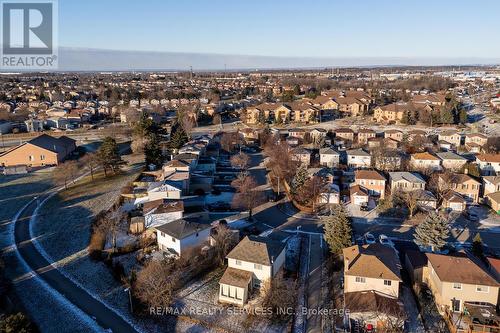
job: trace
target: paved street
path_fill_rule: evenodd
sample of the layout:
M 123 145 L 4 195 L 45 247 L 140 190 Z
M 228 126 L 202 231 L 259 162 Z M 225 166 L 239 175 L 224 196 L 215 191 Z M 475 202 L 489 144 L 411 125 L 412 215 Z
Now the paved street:
M 78 307 L 90 317 L 96 320 L 99 325 L 106 329 L 110 329 L 114 332 L 137 332 L 134 328 L 121 317 L 104 305 L 63 275 L 58 269 L 53 267 L 51 263 L 47 261 L 34 245 L 30 232 L 30 225 L 33 221 L 36 205 L 42 198 L 36 201 L 25 208 L 22 212 L 19 219 L 15 225 L 15 242 L 20 255 L 32 270 L 38 274 L 48 285 Z

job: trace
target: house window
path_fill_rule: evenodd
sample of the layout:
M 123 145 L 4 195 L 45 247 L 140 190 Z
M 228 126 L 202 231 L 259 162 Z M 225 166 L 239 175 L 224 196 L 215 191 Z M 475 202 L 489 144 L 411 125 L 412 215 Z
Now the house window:
M 461 290 L 462 288 L 462 287 L 461 283 L 453 283 L 453 289 L 457 289 Z
M 476 288 L 476 292 L 489 293 L 489 287 L 487 286 L 483 286 L 477 285 Z
M 262 270 L 262 265 L 260 264 L 254 264 L 254 268 L 258 270 Z
M 223 296 L 227 296 L 227 293 L 225 293 L 225 286 L 223 285 L 221 285 L 221 295 Z
M 165 236 L 164 232 L 161 232 L 161 236 L 164 237 L 165 237 Z
M 392 282 L 391 280 L 384 280 L 384 285 L 387 286 L 391 286 Z
M 235 263 L 236 265 L 241 266 L 241 264 L 242 264 L 240 260 L 236 260 Z
M 43 160 L 41 161 L 45 160 L 45 155 L 40 155 L 40 160 Z
M 29 157 L 29 161 L 34 161 L 35 159 L 33 155 L 30 155 Z
M 175 244 L 176 240 L 173 236 L 172 238 L 172 242 L 174 242 Z
M 357 276 L 355 279 L 356 282 L 359 283 L 366 283 L 366 281 L 365 277 L 361 277 Z

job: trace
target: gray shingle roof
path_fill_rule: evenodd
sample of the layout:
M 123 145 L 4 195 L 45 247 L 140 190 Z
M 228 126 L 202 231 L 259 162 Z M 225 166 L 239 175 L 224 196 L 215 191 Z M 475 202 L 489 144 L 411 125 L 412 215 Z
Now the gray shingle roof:
M 286 243 L 271 240 L 263 237 L 255 236 L 246 236 L 227 256 L 227 258 L 265 265 L 271 265 L 272 261 L 278 257 L 284 249 Z
M 162 225 L 155 228 L 159 231 L 169 235 L 177 239 L 183 239 L 191 235 L 211 227 L 210 225 L 206 224 L 202 224 L 192 221 L 184 219 L 180 219 Z

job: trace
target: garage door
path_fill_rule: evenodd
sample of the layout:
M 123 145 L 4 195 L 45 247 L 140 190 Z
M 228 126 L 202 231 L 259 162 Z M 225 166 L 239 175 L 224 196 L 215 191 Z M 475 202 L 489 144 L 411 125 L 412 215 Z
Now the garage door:
M 450 203 L 450 208 L 453 210 L 457 211 L 461 211 L 462 209 L 462 204 L 460 203 Z

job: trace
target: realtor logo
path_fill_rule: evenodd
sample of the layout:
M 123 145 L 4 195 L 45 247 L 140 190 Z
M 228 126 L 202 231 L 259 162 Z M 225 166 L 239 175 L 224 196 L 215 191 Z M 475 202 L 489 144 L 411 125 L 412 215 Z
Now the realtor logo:
M 33 0 L 29 2 L 19 1 L 5 1 L 1 3 L 2 30 L 1 34 L 2 42 L 2 68 L 9 68 L 34 69 L 53 69 L 57 67 L 56 27 L 57 21 L 57 13 L 56 11 L 57 3 L 50 0 L 44 1 Z

